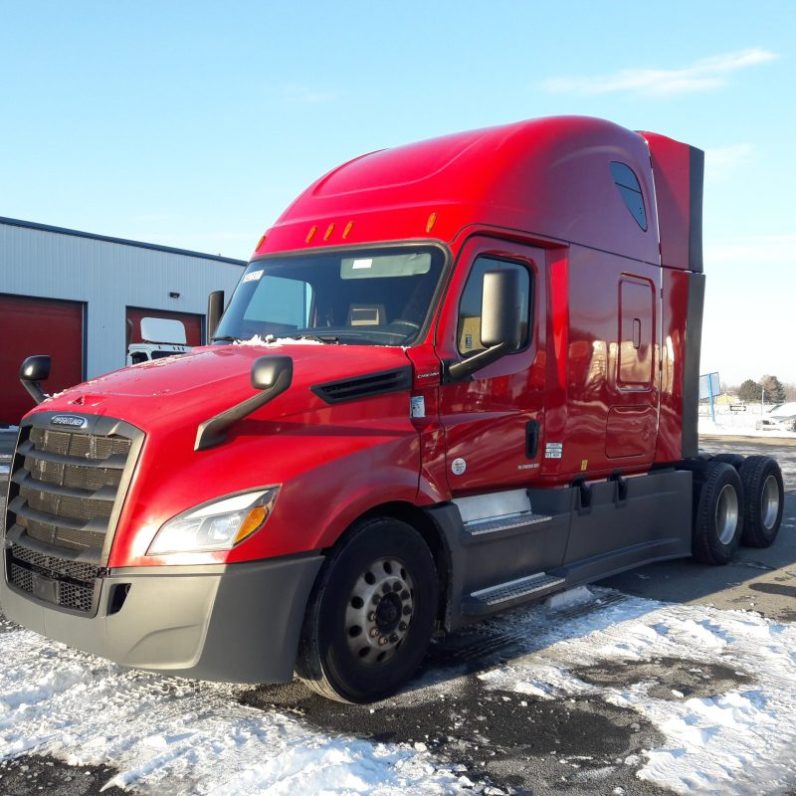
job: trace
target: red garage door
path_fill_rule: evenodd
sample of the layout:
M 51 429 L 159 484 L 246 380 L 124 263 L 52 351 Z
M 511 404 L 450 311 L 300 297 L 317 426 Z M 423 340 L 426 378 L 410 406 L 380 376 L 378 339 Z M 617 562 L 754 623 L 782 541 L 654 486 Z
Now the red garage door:
M 22 416 L 34 406 L 33 400 L 19 383 L 18 374 L 21 363 L 28 355 L 47 354 L 52 358 L 51 376 L 43 386 L 47 393 L 59 391 L 82 381 L 84 372 L 83 345 L 84 305 L 80 303 L 5 295 L 0 295 L 0 423 L 17 424 Z

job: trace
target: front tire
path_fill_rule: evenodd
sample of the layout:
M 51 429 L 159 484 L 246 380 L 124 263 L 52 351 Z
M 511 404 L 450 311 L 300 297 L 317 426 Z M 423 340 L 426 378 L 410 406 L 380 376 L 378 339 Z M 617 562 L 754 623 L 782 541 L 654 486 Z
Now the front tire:
M 414 674 L 426 653 L 437 613 L 438 589 L 437 573 L 431 552 L 420 534 L 407 523 L 384 516 L 360 522 L 333 552 L 322 569 L 308 607 L 302 630 L 296 674 L 311 688 L 321 695 L 338 701 L 360 703 L 375 701 L 394 693 Z
M 693 532 L 693 557 L 700 562 L 716 565 L 725 565 L 732 560 L 740 542 L 743 528 L 743 488 L 739 473 L 729 464 L 710 460 L 694 472 L 696 490 Z

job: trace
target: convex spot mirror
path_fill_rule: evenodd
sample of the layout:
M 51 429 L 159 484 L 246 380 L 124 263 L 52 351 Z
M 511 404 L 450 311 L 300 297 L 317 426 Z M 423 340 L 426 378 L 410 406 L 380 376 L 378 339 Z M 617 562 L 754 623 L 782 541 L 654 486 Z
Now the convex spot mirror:
M 47 396 L 41 388 L 39 382 L 44 381 L 49 378 L 51 367 L 51 358 L 47 355 L 33 355 L 25 359 L 20 367 L 19 376 L 22 385 L 33 399 L 36 404 L 42 403 Z
M 23 362 L 20 368 L 19 377 L 22 381 L 34 382 L 48 380 L 51 368 L 51 358 L 47 355 L 34 355 L 26 358 Z
M 252 364 L 251 373 L 251 384 L 254 389 L 265 390 L 272 388 L 279 382 L 287 381 L 289 383 L 292 379 L 292 358 L 285 356 L 265 356 L 259 358 Z

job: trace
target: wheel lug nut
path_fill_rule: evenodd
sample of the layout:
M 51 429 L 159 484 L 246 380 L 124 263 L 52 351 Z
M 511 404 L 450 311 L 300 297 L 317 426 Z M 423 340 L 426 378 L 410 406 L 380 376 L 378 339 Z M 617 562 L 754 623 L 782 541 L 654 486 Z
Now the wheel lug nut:
M 390 637 L 390 642 L 395 643 L 398 641 L 398 637 L 397 634 L 393 633 Z
M 381 636 L 378 642 L 379 646 L 383 646 L 387 644 L 388 640 L 385 636 Z
M 376 620 L 376 613 L 375 611 L 371 611 L 368 615 L 368 621 L 375 622 Z
M 379 633 L 378 628 L 373 627 L 369 632 L 369 635 L 373 638 L 379 637 Z
M 388 583 L 384 583 L 382 587 L 382 592 L 385 594 L 390 593 L 391 589 Z
M 402 622 L 399 623 L 399 630 L 404 631 L 406 630 L 408 626 L 407 623 L 402 621 Z

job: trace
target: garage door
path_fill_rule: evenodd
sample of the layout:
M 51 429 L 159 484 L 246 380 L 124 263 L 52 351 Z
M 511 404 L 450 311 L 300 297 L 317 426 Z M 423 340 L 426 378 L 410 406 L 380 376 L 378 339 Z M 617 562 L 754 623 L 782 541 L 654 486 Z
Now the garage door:
M 202 345 L 202 331 L 204 316 L 202 315 L 131 307 L 127 307 L 126 315 L 127 327 L 127 344 L 146 342 L 141 335 L 141 319 L 149 317 L 181 321 L 186 334 L 186 342 L 188 346 L 197 346 Z M 158 342 L 171 342 L 163 340 Z
M 51 376 L 44 385 L 45 392 L 56 392 L 83 381 L 84 365 L 83 357 L 84 307 L 83 303 L 4 295 L 0 295 L 0 423 L 17 424 L 22 416 L 34 406 L 32 399 L 20 384 L 18 374 L 21 363 L 28 355 L 49 354 L 52 359 Z

